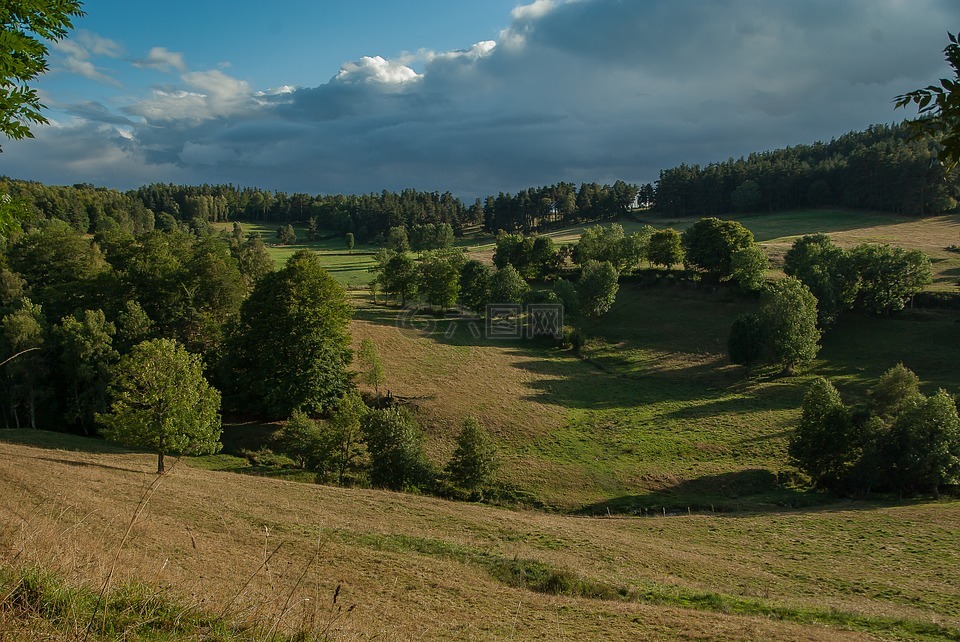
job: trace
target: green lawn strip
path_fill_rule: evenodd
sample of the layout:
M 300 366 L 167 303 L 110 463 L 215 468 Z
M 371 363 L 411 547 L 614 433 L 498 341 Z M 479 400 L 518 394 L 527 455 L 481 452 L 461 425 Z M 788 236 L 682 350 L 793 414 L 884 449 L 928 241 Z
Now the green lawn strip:
M 579 576 L 569 571 L 538 560 L 502 557 L 486 551 L 435 539 L 403 535 L 382 535 L 334 530 L 329 532 L 332 536 L 379 550 L 414 553 L 451 560 L 483 569 L 495 579 L 507 585 L 542 593 L 602 600 L 622 600 L 738 615 L 757 616 L 803 624 L 830 626 L 857 631 L 919 640 L 960 640 L 960 629 L 922 621 L 856 614 L 833 609 L 805 608 L 776 604 L 762 600 L 695 590 L 645 581 L 637 585 L 618 585 Z

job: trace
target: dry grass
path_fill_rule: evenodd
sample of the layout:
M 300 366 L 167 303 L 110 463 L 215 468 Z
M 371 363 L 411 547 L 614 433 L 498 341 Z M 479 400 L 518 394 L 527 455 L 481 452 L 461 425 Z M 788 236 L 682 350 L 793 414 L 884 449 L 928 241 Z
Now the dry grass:
M 924 251 L 933 261 L 934 282 L 928 289 L 935 290 L 956 291 L 960 270 L 960 254 L 945 250 L 951 246 L 960 245 L 960 215 L 955 214 L 921 219 L 896 218 L 887 223 L 837 231 L 825 230 L 840 246 L 847 248 L 864 243 L 890 244 Z M 774 266 L 782 266 L 783 257 L 800 235 L 790 235 L 773 238 L 762 243 Z
M 480 567 L 444 553 L 446 549 L 479 551 L 498 558 L 537 560 L 591 580 L 663 591 L 707 591 L 794 609 L 835 609 L 874 617 L 889 616 L 956 626 L 960 591 L 957 575 L 960 503 L 888 508 L 857 504 L 833 512 L 724 517 L 590 519 L 495 509 L 390 493 L 322 487 L 198 470 L 179 465 L 146 507 L 120 554 L 116 581 L 138 579 L 216 612 L 228 604 L 231 616 L 275 622 L 285 603 L 290 604 L 279 626 L 288 630 L 325 614 L 331 593 L 342 582 L 341 603 L 358 607 L 336 626 L 337 638 L 422 639 L 859 639 L 861 635 L 832 628 L 670 606 L 547 595 L 501 584 Z M 39 562 L 74 582 L 96 587 L 104 578 L 130 515 L 152 477 L 150 455 L 85 454 L 0 444 L 0 481 L 3 559 L 7 563 Z M 276 555 L 244 585 L 279 545 Z

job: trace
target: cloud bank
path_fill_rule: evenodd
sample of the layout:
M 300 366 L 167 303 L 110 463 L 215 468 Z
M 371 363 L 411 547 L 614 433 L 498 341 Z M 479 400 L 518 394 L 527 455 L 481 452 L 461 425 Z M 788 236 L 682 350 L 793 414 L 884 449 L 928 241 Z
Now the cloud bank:
M 221 69 L 189 70 L 182 55 L 157 46 L 130 65 L 174 75 L 173 81 L 114 106 L 91 100 L 63 108 L 70 118 L 36 131 L 37 140 L 4 144 L 0 171 L 13 176 L 63 183 L 89 181 L 124 188 L 152 181 L 229 182 L 311 193 L 363 192 L 412 187 L 452 191 L 467 198 L 559 181 L 655 181 L 658 169 L 684 162 L 709 162 L 775 147 L 824 139 L 877 122 L 893 122 L 910 114 L 892 111 L 892 96 L 927 84 L 944 73 L 940 51 L 948 26 L 958 24 L 960 9 L 953 0 L 808 0 L 800 3 L 771 0 L 637 0 L 539 0 L 515 9 L 500 37 L 453 52 L 420 51 L 391 58 L 373 54 L 343 64 L 338 75 L 314 87 L 284 87 L 280 68 L 275 88 L 256 88 Z M 101 83 L 112 80 L 94 64 L 98 56 L 119 57 L 121 46 L 89 36 L 62 44 L 66 68 Z

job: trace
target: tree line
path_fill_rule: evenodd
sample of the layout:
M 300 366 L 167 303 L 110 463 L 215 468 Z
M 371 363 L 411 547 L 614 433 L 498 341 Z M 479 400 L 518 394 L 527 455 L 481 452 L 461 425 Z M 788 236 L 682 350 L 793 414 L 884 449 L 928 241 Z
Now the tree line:
M 937 163 L 938 139 L 932 136 L 915 137 L 909 124 L 873 125 L 864 131 L 849 133 L 828 141 L 751 154 L 745 158 L 732 159 L 703 166 L 685 164 L 661 171 L 654 190 L 653 209 L 661 214 L 674 216 L 717 216 L 730 213 L 776 212 L 805 208 L 836 207 L 872 210 L 919 216 L 942 213 L 956 207 L 958 172 Z

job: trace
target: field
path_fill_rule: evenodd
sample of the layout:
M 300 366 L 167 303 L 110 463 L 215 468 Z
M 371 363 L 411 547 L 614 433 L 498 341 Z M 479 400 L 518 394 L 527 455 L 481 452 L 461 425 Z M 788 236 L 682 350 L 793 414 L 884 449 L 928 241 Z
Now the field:
M 822 232 L 830 234 L 841 246 L 848 247 L 861 243 L 886 243 L 925 251 L 933 260 L 934 284 L 928 289 L 943 291 L 955 290 L 960 276 L 960 253 L 947 250 L 951 246 L 960 245 L 960 214 L 918 219 L 880 213 L 837 210 L 809 210 L 775 214 L 733 217 L 751 230 L 772 260 L 771 275 L 777 275 L 784 255 L 795 239 L 802 235 Z M 377 246 L 357 244 L 353 251 L 348 251 L 342 238 L 326 232 L 331 238 L 315 242 L 306 242 L 306 226 L 294 225 L 299 242 L 286 246 L 276 244 L 276 225 L 253 222 L 241 222 L 245 234 L 259 233 L 268 247 L 268 251 L 279 267 L 300 248 L 317 251 L 330 273 L 348 288 L 362 288 L 368 285 L 372 277 L 369 272 Z M 492 265 L 495 244 L 493 236 L 474 230 L 456 244 L 471 256 Z M 648 224 L 658 228 L 672 227 L 681 231 L 697 219 L 640 218 L 620 221 L 626 233 L 631 233 Z M 585 226 L 572 226 L 545 232 L 558 244 L 575 243 Z M 215 229 L 230 230 L 233 223 L 214 223 Z
M 244 234 L 259 234 L 267 247 L 267 251 L 278 267 L 282 266 L 297 250 L 308 249 L 317 252 L 325 268 L 341 283 L 348 288 L 366 287 L 372 278 L 369 269 L 374 265 L 373 256 L 379 247 L 359 244 L 349 251 L 343 238 L 328 232 L 322 233 L 332 238 L 313 242 L 307 241 L 307 227 L 295 223 L 294 228 L 298 239 L 296 243 L 288 245 L 280 245 L 276 237 L 277 226 L 258 222 L 241 222 Z M 213 223 L 214 229 L 230 231 L 233 223 Z
M 129 522 L 155 476 L 153 456 L 102 449 L 100 442 L 26 431 L 4 431 L 0 445 L 0 553 L 6 569 L 40 564 L 72 585 L 88 586 L 95 593 L 109 576 L 113 588 L 133 579 L 148 583 L 156 597 L 290 632 L 310 623 L 328 627 L 329 639 L 439 640 L 578 639 L 714 639 L 718 640 L 955 639 L 960 635 L 960 580 L 954 572 L 960 562 L 960 501 L 914 504 L 845 503 L 824 509 L 636 518 L 581 517 L 507 510 L 392 493 L 334 488 L 206 471 L 179 464 L 159 482 L 121 546 Z M 13 637 L 24 624 L 7 603 L 0 614 L 7 639 L 36 639 L 33 627 Z M 66 615 L 61 622 L 69 631 L 56 638 L 56 620 L 47 639 L 74 639 Z M 21 594 L 0 580 L 2 595 Z

